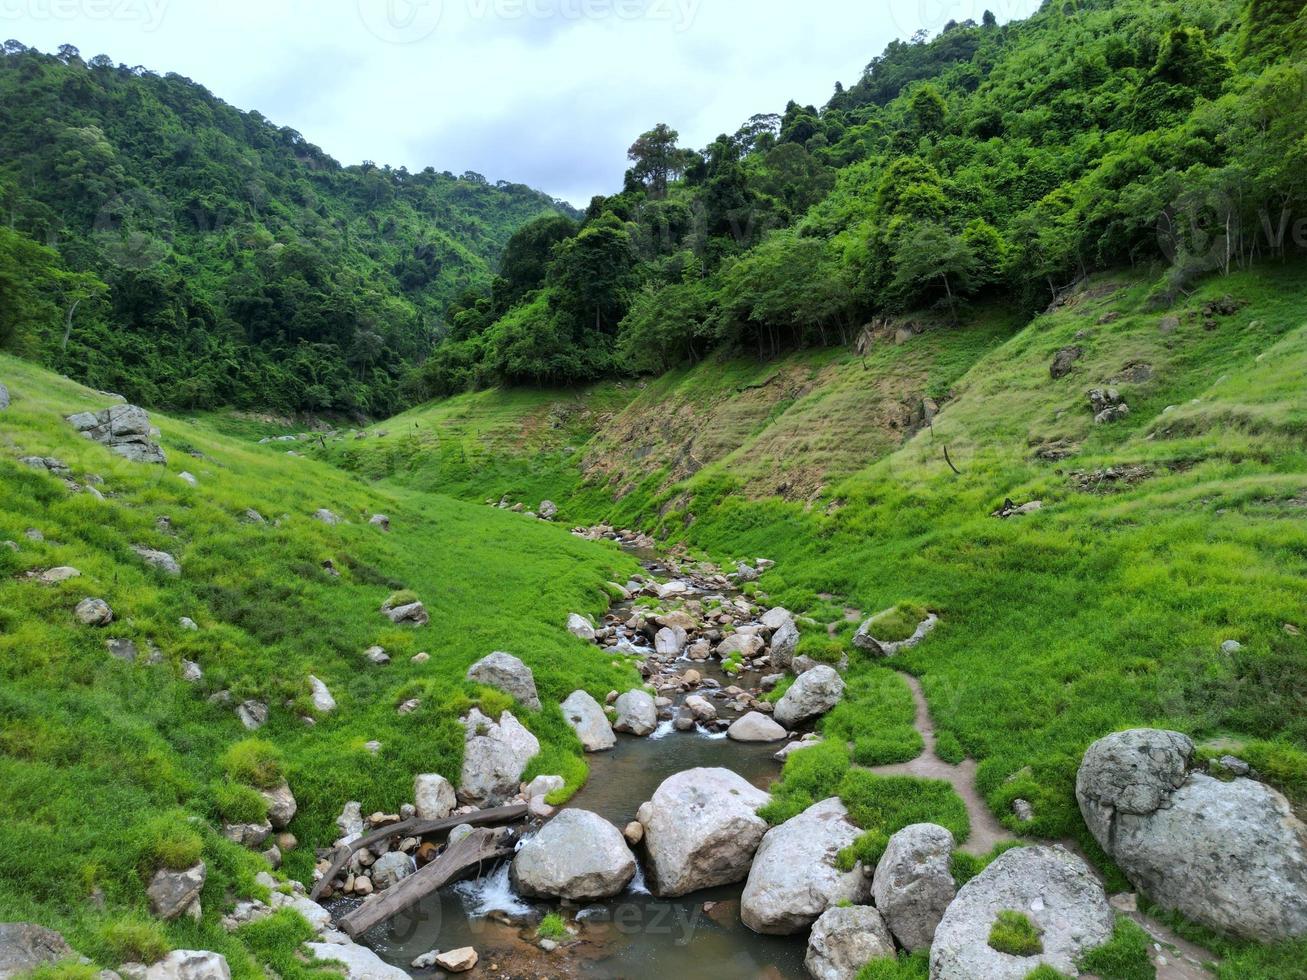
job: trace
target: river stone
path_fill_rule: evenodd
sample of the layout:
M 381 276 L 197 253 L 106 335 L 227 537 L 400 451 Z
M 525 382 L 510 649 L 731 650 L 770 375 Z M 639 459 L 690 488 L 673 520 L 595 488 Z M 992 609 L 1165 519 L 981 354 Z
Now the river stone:
M 956 885 L 951 872 L 951 855 L 955 845 L 954 836 L 946 829 L 935 824 L 919 823 L 904 828 L 892 836 L 876 868 L 873 889 L 875 903 L 898 943 L 909 951 L 929 948 L 940 919 L 956 895 Z
M 593 642 L 596 637 L 595 627 L 586 617 L 574 613 L 569 616 L 566 629 L 579 639 L 588 642 Z
M 1037 846 L 1008 850 L 960 890 L 936 929 L 930 955 L 931 980 L 1023 980 L 1042 963 L 1069 976 L 1078 976 L 1076 961 L 1081 954 L 1106 943 L 1113 935 L 1114 915 L 1101 885 L 1082 860 L 1059 846 Z M 1042 933 L 1043 953 L 1025 957 L 1002 953 L 990 947 L 987 940 L 999 913 L 1007 909 L 1025 914 Z
M 841 701 L 844 691 L 844 682 L 836 670 L 827 665 L 820 665 L 802 674 L 776 705 L 774 716 L 779 724 L 792 729 L 803 723 L 828 712 Z
M 452 951 L 441 953 L 436 959 L 436 966 L 450 973 L 461 973 L 469 971 L 476 967 L 479 957 L 474 947 L 464 947 Z
M 676 897 L 698 890 L 741 881 L 747 877 L 753 856 L 768 827 L 755 811 L 770 801 L 770 796 L 730 770 L 715 768 L 698 768 L 677 773 L 664 781 L 655 792 L 652 799 L 641 806 L 638 819 L 644 827 L 651 889 L 657 897 Z
M 727 732 L 729 738 L 737 742 L 754 743 L 763 743 L 779 741 L 787 737 L 786 730 L 771 718 L 759 712 L 754 711 L 742 716 L 732 723 Z
M 284 782 L 277 787 L 269 790 L 259 790 L 268 805 L 268 818 L 274 830 L 285 830 L 297 812 L 297 803 L 288 784 Z
M 1164 908 L 1173 909 L 1219 932 L 1268 944 L 1307 935 L 1307 827 L 1294 815 L 1287 800 L 1273 788 L 1244 777 L 1226 783 L 1199 772 L 1184 773 L 1194 748 L 1186 737 L 1174 732 L 1136 730 L 1111 735 L 1095 743 L 1087 752 L 1077 777 L 1077 796 L 1090 831 L 1138 889 Z
M 774 631 L 769 644 L 770 656 L 773 668 L 780 670 L 786 670 L 793 662 L 800 636 L 797 626 L 792 619 L 787 617 Z
M 311 692 L 311 702 L 315 711 L 325 714 L 336 710 L 337 704 L 326 684 L 315 676 L 310 676 L 309 681 Z
M 736 632 L 719 643 L 716 649 L 718 656 L 724 660 L 736 653 L 740 654 L 744 659 L 749 659 L 757 655 L 765 646 L 764 640 L 759 636 L 750 633 Z
M 400 851 L 392 851 L 381 856 L 372 866 L 371 875 L 374 886 L 377 890 L 385 890 L 397 884 L 414 873 L 415 869 L 412 858 Z
M 814 980 L 854 980 L 865 966 L 874 959 L 896 957 L 894 943 L 880 913 L 871 906 L 830 907 L 816 920 L 809 938 L 805 966 Z
M 540 749 L 539 741 L 508 711 L 504 711 L 496 724 L 474 707 L 464 721 L 466 735 L 465 752 L 458 795 L 459 802 L 484 808 L 500 805 L 517 794 L 523 772 Z
M 344 964 L 346 980 L 409 980 L 409 975 L 402 969 L 388 965 L 371 950 L 363 946 L 351 942 L 343 944 L 325 943 L 310 943 L 305 946 L 318 960 L 332 960 Z
M 91 626 L 104 626 L 113 621 L 114 616 L 112 610 L 104 600 L 97 598 L 85 598 L 79 602 L 75 608 L 74 613 L 77 620 L 84 625 Z
M 686 698 L 683 703 L 683 707 L 689 711 L 695 721 L 702 722 L 709 722 L 717 720 L 718 716 L 717 708 L 705 697 L 695 694 Z
M 579 690 L 572 693 L 560 706 L 566 721 L 572 727 L 586 752 L 599 752 L 611 749 L 616 745 L 615 735 L 602 706 L 587 692 Z
M 176 919 L 196 905 L 206 880 L 207 872 L 206 866 L 203 861 L 185 870 L 160 869 L 156 872 L 146 890 L 152 913 L 158 918 L 168 921 Z
M 174 950 L 162 959 L 149 967 L 145 974 L 145 980 L 230 980 L 231 973 L 225 957 L 215 952 L 190 950 Z
M 621 893 L 634 878 L 636 863 L 619 829 L 597 814 L 579 809 L 565 809 L 521 845 L 512 863 L 512 879 L 518 891 L 528 897 L 559 898 L 570 901 L 589 901 L 610 898 Z
M 39 925 L 27 923 L 0 923 L 0 980 L 10 980 L 44 965 L 54 964 L 74 956 L 74 951 L 59 933 Z
M 849 821 L 846 809 L 839 799 L 833 798 L 818 803 L 765 834 L 754 859 L 741 900 L 741 918 L 746 926 L 761 934 L 790 935 L 808 928 L 829 908 L 842 902 L 859 903 L 870 900 L 872 880 L 859 863 L 851 872 L 842 872 L 835 866 L 839 851 L 855 842 L 861 832 Z
M 664 656 L 679 656 L 688 642 L 686 631 L 678 627 L 662 627 L 655 636 L 655 652 Z
M 658 726 L 657 710 L 653 696 L 643 690 L 635 689 L 619 696 L 615 704 L 617 719 L 613 727 L 617 731 L 642 737 L 652 734 Z
M 789 610 L 782 607 L 773 607 L 765 612 L 759 619 L 760 624 L 770 631 L 774 631 L 782 626 L 785 621 L 792 621 L 792 615 Z
M 414 799 L 416 816 L 425 821 L 442 820 L 448 817 L 457 805 L 456 794 L 453 785 L 441 774 L 421 774 L 414 777 Z
M 500 690 L 508 694 L 530 710 L 539 711 L 541 706 L 532 671 L 519 658 L 504 652 L 494 652 L 471 666 L 466 675 L 469 680 L 482 685 Z

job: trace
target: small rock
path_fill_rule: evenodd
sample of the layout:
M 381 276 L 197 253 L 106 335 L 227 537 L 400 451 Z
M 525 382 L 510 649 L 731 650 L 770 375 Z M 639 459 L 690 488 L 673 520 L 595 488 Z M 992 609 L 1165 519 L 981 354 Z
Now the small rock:
M 540 505 L 538 513 L 543 520 L 550 521 L 557 517 L 558 509 L 555 503 L 550 500 L 543 500 Z
M 48 569 L 44 571 L 38 576 L 40 581 L 45 584 L 55 584 L 75 578 L 80 577 L 81 573 L 78 569 L 68 566 L 61 566 Z
M 762 743 L 779 741 L 786 738 L 787 732 L 781 725 L 765 715 L 758 712 L 750 712 L 737 719 L 728 730 L 728 737 L 734 741 L 748 743 Z
M 1082 357 L 1084 352 L 1082 348 L 1077 346 L 1069 346 L 1058 351 L 1050 367 L 1050 374 L 1053 379 L 1061 379 L 1070 373 L 1076 361 Z
M 315 676 L 311 675 L 308 679 L 311 691 L 311 700 L 314 710 L 322 714 L 330 713 L 336 710 L 337 704 L 326 684 Z
M 184 682 L 191 683 L 199 683 L 203 678 L 203 672 L 201 666 L 197 663 L 193 661 L 183 659 L 181 662 L 181 677 Z
M 126 663 L 135 663 L 138 656 L 138 650 L 132 639 L 112 638 L 106 641 L 106 648 L 111 656 Z
M 894 943 L 879 911 L 871 906 L 854 906 L 828 908 L 814 924 L 809 937 L 805 966 L 813 980 L 854 980 L 868 963 L 876 959 L 893 959 L 896 954 Z
M 1226 640 L 1221 645 L 1221 651 L 1227 655 L 1233 655 L 1238 653 L 1243 649 L 1243 645 L 1239 642 L 1235 640 Z
M 569 616 L 567 623 L 567 630 L 578 638 L 587 642 L 593 642 L 596 637 L 595 627 L 586 617 L 574 613 Z
M 78 621 L 84 625 L 98 627 L 107 625 L 113 621 L 114 615 L 111 609 L 104 600 L 96 598 L 85 598 L 75 607 L 75 615 Z
M 268 818 L 273 829 L 280 831 L 285 829 L 293 819 L 298 809 L 297 803 L 288 784 L 283 782 L 275 788 L 259 791 L 268 805 Z
M 1027 823 L 1033 821 L 1034 817 L 1034 812 L 1032 804 L 1027 800 L 1018 798 L 1012 801 L 1012 809 L 1013 813 L 1020 822 Z
M 313 518 L 329 526 L 335 526 L 341 524 L 341 519 L 332 511 L 326 508 L 322 508 L 314 512 Z
M 374 887 L 380 891 L 384 891 L 413 874 L 416 869 L 412 859 L 407 855 L 399 851 L 394 851 L 383 855 L 372 866 L 371 875 Z
M 429 653 L 421 652 L 411 657 L 411 662 L 419 665 L 427 663 L 431 660 Z
M 187 471 L 183 471 L 178 474 L 178 478 L 189 485 L 193 487 L 198 485 L 198 480 L 194 475 Z
M 642 737 L 652 734 L 658 726 L 657 710 L 652 695 L 642 690 L 636 689 L 619 696 L 615 704 L 617 719 L 613 727 L 615 731 Z
M 518 658 L 505 652 L 495 652 L 472 665 L 467 672 L 467 679 L 479 684 L 503 691 L 531 710 L 539 711 L 541 706 L 532 671 Z
M 645 833 L 643 824 L 638 821 L 632 821 L 626 825 L 623 831 L 623 835 L 627 842 L 632 847 L 636 847 L 643 841 Z
M 161 869 L 155 873 L 146 891 L 152 913 L 157 917 L 166 921 L 171 921 L 191 912 L 192 906 L 196 906 L 207 877 L 206 865 L 201 861 L 190 868 L 178 871 Z
M 390 532 L 390 520 L 387 515 L 378 514 L 371 517 L 369 521 L 369 525 L 377 527 L 384 532 Z
M 244 702 L 238 706 L 236 710 L 237 716 L 243 726 L 250 731 L 256 731 L 268 722 L 269 714 L 268 704 L 251 699 Z
M 192 618 L 182 616 L 179 620 L 179 625 L 182 629 L 190 631 L 198 631 L 199 627 Z
M 381 646 L 374 646 L 366 650 L 364 655 L 373 665 L 384 666 L 390 664 L 391 658 Z
M 181 576 L 182 568 L 176 559 L 169 553 L 134 545 L 132 550 L 146 563 L 173 577 Z
M 470 971 L 477 965 L 478 955 L 475 949 L 471 947 L 467 947 L 443 953 L 436 958 L 436 965 L 441 969 L 451 973 L 462 973 Z

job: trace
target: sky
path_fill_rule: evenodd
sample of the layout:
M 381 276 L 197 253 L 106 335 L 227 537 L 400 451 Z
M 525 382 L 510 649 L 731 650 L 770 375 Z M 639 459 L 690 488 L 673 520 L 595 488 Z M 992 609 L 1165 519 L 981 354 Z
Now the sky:
M 838 80 L 850 85 L 889 41 L 993 11 L 1002 21 L 1029 15 L 1040 0 L 217 0 L 0 0 L 0 35 L 49 52 L 69 42 L 87 59 L 105 53 L 117 62 L 188 76 L 239 109 L 257 110 L 277 124 L 292 127 L 346 165 L 362 162 L 463 172 L 520 182 L 582 206 L 594 195 L 620 191 L 628 147 L 640 133 L 663 121 L 681 133 L 681 145 L 701 148 L 759 112 L 781 112 L 789 100 L 821 106 Z

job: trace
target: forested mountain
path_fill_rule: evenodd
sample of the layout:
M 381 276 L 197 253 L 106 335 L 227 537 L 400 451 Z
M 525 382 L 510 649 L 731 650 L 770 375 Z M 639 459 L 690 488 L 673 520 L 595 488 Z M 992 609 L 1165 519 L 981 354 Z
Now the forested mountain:
M 141 402 L 183 408 L 229 404 L 274 409 L 385 414 L 399 404 L 401 379 L 437 339 L 445 306 L 467 288 L 485 284 L 510 234 L 525 221 L 572 209 L 520 184 L 490 184 L 477 173 L 410 172 L 372 165 L 343 167 L 293 130 L 229 106 L 187 78 L 114 63 L 104 55 L 86 61 L 70 46 L 50 56 L 9 41 L 0 64 L 0 343 L 87 382 Z
M 519 232 L 496 288 L 451 310 L 452 331 L 426 366 L 426 391 L 435 396 L 498 381 L 572 382 L 615 373 L 655 373 L 721 348 L 772 354 L 783 349 L 848 341 L 871 318 L 937 307 L 956 320 L 965 301 L 986 295 L 1016 304 L 1025 317 L 1094 270 L 1158 263 L 1158 303 L 1170 302 L 1201 276 L 1295 247 L 1293 220 L 1307 202 L 1307 67 L 1301 60 L 1303 4 L 1287 0 L 1083 0 L 1051 3 L 1023 22 L 952 23 L 937 37 L 894 43 L 822 109 L 791 103 L 781 115 L 760 115 L 699 153 L 678 148 L 676 133 L 662 125 L 638 138 L 623 192 L 594 201 L 579 229 L 551 217 Z

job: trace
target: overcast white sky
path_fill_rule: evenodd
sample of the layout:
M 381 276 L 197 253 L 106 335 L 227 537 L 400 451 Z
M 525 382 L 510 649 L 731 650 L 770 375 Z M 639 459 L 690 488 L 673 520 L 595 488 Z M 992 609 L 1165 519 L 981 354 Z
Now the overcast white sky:
M 291 126 L 347 165 L 367 159 L 411 169 L 476 170 L 490 178 L 520 181 L 582 205 L 594 194 L 619 191 L 632 138 L 660 121 L 681 132 L 683 145 L 702 147 L 722 132 L 732 132 L 755 112 L 781 111 L 789 99 L 821 105 L 838 79 L 849 85 L 889 41 L 923 28 L 935 33 L 950 19 L 980 18 L 986 7 L 1005 21 L 1037 10 L 1038 0 L 489 0 L 0 0 L 0 34 L 47 51 L 70 42 L 87 58 L 103 53 L 119 62 L 187 75 L 239 109 L 257 109 L 279 125 Z

